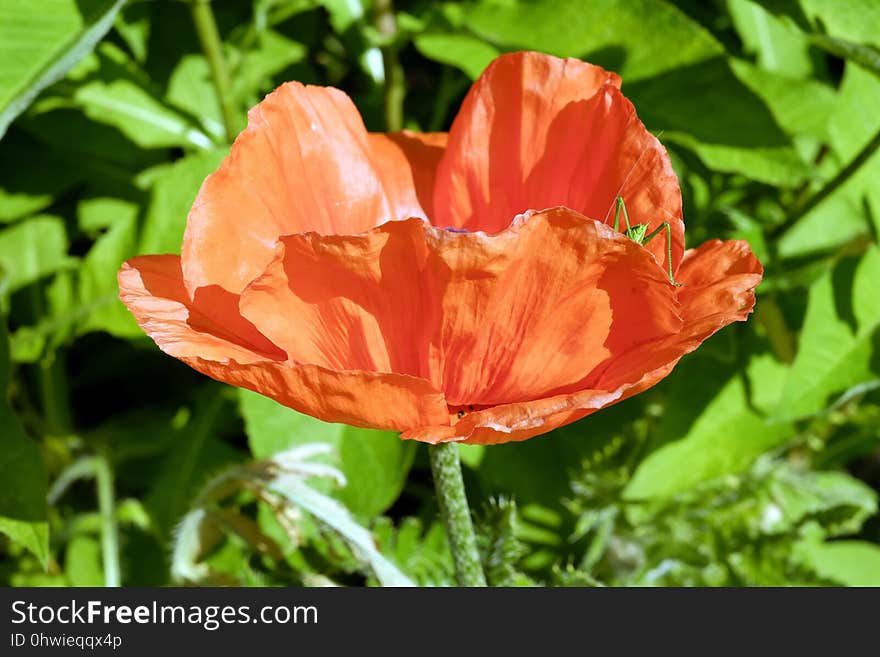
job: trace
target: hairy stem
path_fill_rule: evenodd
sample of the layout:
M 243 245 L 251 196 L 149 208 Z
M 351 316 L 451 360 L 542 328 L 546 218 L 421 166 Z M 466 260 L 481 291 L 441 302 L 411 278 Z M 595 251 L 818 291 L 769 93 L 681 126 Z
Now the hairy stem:
M 101 454 L 94 457 L 94 473 L 96 481 L 101 528 L 102 550 L 105 581 L 105 587 L 117 587 L 121 586 L 118 530 L 115 512 L 115 499 L 113 473 L 112 468 L 106 455 Z
M 429 454 L 438 502 L 445 525 L 455 565 L 457 580 L 460 586 L 476 587 L 487 586 L 482 567 L 469 508 L 465 492 L 459 456 L 459 449 L 457 443 L 444 443 L 429 446 Z
M 216 94 L 221 111 L 227 140 L 231 143 L 236 135 L 236 110 L 232 97 L 229 73 L 223 52 L 222 43 L 211 6 L 210 0 L 191 0 L 191 7 L 193 19 L 202 49 L 208 61 Z

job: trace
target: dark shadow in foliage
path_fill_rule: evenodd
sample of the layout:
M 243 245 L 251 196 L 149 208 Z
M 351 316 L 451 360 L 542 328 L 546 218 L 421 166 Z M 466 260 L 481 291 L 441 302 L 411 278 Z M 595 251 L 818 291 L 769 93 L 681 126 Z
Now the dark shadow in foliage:
M 781 147 L 790 145 L 790 141 L 764 103 L 734 75 L 726 59 L 719 57 L 669 71 L 648 79 L 629 84 L 624 81 L 623 91 L 638 109 L 640 119 L 653 130 L 659 129 L 687 134 L 706 144 L 726 145 L 741 148 Z
M 597 412 L 583 419 L 544 435 L 521 442 L 508 443 L 487 447 L 478 469 L 478 478 L 483 489 L 489 495 L 509 495 L 522 505 L 538 503 L 555 509 L 571 493 L 570 480 L 582 471 L 584 461 L 605 450 L 623 431 L 630 421 L 643 415 L 643 397 L 636 397 Z
M 0 446 L 3 450 L 0 454 L 0 517 L 27 522 L 45 521 L 47 512 L 46 493 L 48 484 L 46 472 L 36 445 L 25 433 L 8 400 L 11 365 L 8 335 L 5 316 L 0 315 Z
M 589 52 L 581 58 L 584 60 L 600 66 L 610 71 L 622 71 L 628 58 L 628 53 L 626 49 L 621 46 L 614 45 L 610 45 Z
M 770 13 L 782 18 L 790 18 L 803 30 L 809 32 L 813 31 L 812 27 L 801 6 L 800 0 L 751 0 Z
M 853 306 L 853 288 L 856 274 L 860 260 L 858 257 L 845 257 L 834 268 L 832 272 L 833 301 L 837 317 L 848 325 L 849 329 L 855 334 L 858 330 L 858 325 Z
M 190 2 L 163 1 L 146 3 L 151 9 L 150 30 L 147 47 L 147 59 L 143 67 L 149 71 L 152 79 L 166 90 L 172 74 L 182 58 L 188 55 L 201 55 L 203 52 L 199 42 L 192 15 Z M 228 1 L 211 3 L 221 38 L 229 38 L 237 26 L 249 23 L 252 19 L 252 7 L 250 2 L 241 2 Z M 136 7 L 139 3 L 131 3 L 131 7 Z
M 59 109 L 21 119 L 17 124 L 51 151 L 55 151 L 74 162 L 81 172 L 86 174 L 100 172 L 106 182 L 129 181 L 133 173 L 167 161 L 167 149 L 143 149 L 135 145 L 117 128 L 89 120 L 82 112 L 72 109 Z
M 122 560 L 123 580 L 127 586 L 163 586 L 168 585 L 169 562 L 169 555 L 165 544 L 159 541 L 157 537 L 139 528 L 133 527 L 124 527 L 122 541 Z
M 19 210 L 3 208 L 0 212 L 0 220 L 6 221 L 39 211 L 50 205 L 54 197 L 67 191 L 82 178 L 81 170 L 70 161 L 54 151 L 46 148 L 33 138 L 17 128 L 16 123 L 0 142 L 0 188 L 7 194 L 34 197 Z
M 679 439 L 688 434 L 692 426 L 704 410 L 728 382 L 743 366 L 739 362 L 723 363 L 716 359 L 699 352 L 685 355 L 666 380 L 658 384 L 659 391 L 664 397 L 665 412 L 659 426 L 650 433 L 646 452 L 653 452 L 666 444 Z

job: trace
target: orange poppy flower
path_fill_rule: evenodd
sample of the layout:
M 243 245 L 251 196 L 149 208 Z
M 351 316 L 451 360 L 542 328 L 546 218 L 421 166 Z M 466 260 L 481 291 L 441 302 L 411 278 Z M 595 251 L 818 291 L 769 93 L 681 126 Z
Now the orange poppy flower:
M 520 52 L 496 58 L 470 90 L 448 134 L 369 134 L 350 99 L 337 89 L 286 83 L 249 112 L 249 123 L 218 170 L 205 180 L 188 218 L 181 255 L 141 256 L 126 262 L 119 274 L 120 298 L 162 350 L 211 377 L 267 395 L 285 405 L 326 421 L 403 431 L 402 437 L 428 442 L 455 441 L 486 444 L 523 440 L 576 420 L 648 388 L 668 374 L 680 358 L 726 324 L 747 318 L 763 269 L 744 241 L 713 241 L 685 252 L 679 185 L 664 147 L 648 132 L 621 91 L 619 76 L 581 61 Z M 682 288 L 670 284 L 664 235 L 643 246 L 611 228 L 616 197 L 623 197 L 634 222 L 671 225 L 671 265 Z

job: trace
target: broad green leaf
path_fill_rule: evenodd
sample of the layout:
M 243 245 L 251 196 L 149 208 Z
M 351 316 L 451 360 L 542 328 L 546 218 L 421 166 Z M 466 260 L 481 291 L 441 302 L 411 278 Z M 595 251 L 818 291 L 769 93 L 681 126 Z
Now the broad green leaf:
M 492 45 L 480 39 L 465 33 L 426 33 L 418 35 L 414 38 L 414 44 L 421 54 L 430 59 L 459 68 L 463 71 L 472 79 L 476 79 L 489 63 L 500 54 L 499 50 Z
M 805 540 L 796 545 L 793 556 L 799 562 L 815 571 L 819 576 L 846 586 L 865 586 L 876 587 L 880 586 L 880 546 L 866 541 L 848 540 L 829 542 L 822 542 Z
M 252 453 L 257 458 L 267 458 L 276 453 L 301 444 L 320 442 L 332 445 L 333 453 L 330 462 L 342 471 L 347 481 L 346 487 L 326 488 L 359 517 L 371 518 L 388 508 L 399 496 L 412 463 L 416 447 L 413 443 L 401 441 L 396 433 L 351 427 L 346 425 L 326 423 L 284 407 L 270 399 L 249 391 L 241 390 L 239 399 Z
M 276 86 L 272 77 L 305 58 L 307 51 L 304 46 L 273 30 L 266 29 L 259 32 L 254 42 L 244 51 L 227 47 L 228 57 L 233 82 L 232 93 L 242 110 L 239 114 L 236 129 L 243 129 L 246 125 L 244 108 L 255 105 Z M 182 57 L 172 72 L 168 87 L 168 99 L 178 107 L 198 117 L 205 129 L 219 139 L 225 139 L 223 120 L 208 62 L 203 55 L 190 54 Z
M 747 469 L 760 454 L 784 442 L 794 434 L 794 427 L 789 424 L 768 422 L 759 408 L 769 405 L 771 399 L 777 396 L 786 369 L 766 353 L 752 357 L 746 372 L 734 372 L 710 400 L 704 400 L 708 382 L 715 378 L 706 367 L 717 369 L 717 365 L 697 362 L 688 363 L 686 373 L 680 371 L 676 379 L 677 386 L 667 400 L 668 412 L 654 433 L 656 441 L 667 442 L 641 462 L 624 491 L 626 498 L 639 499 L 667 497 L 686 490 L 704 481 L 728 474 L 737 474 Z M 679 435 L 680 426 L 689 421 L 690 425 Z
M 9 345 L 5 318 L 0 316 L 0 455 L 0 482 L 0 532 L 26 548 L 38 558 L 45 569 L 49 563 L 49 534 L 46 503 L 48 486 L 47 476 L 37 446 L 25 434 L 7 398 L 8 394 L 10 371 Z
M 26 109 L 41 91 L 61 78 L 78 61 L 87 54 L 111 28 L 115 17 L 126 0 L 0 0 L 0 137 L 3 136 L 12 120 Z
M 99 198 L 82 201 L 78 208 L 80 228 L 85 230 L 106 229 L 83 258 L 79 271 L 79 285 L 78 296 L 80 308 L 84 310 L 84 317 L 76 329 L 81 333 L 96 330 L 104 330 L 121 337 L 141 335 L 141 331 L 131 315 L 118 298 L 118 288 L 116 275 L 123 261 L 135 254 L 136 249 L 138 206 L 131 202 L 113 198 Z
M 579 57 L 622 74 L 624 93 L 632 100 L 640 116 L 651 131 L 662 132 L 663 140 L 691 150 L 711 169 L 740 174 L 762 182 L 793 187 L 810 176 L 810 171 L 761 99 L 737 77 L 727 61 L 723 46 L 707 30 L 671 4 L 657 0 L 584 0 L 562 3 L 538 2 L 513 3 L 508 0 L 485 0 L 446 12 L 465 29 L 477 34 L 498 50 L 531 49 L 561 56 Z M 479 49 L 465 37 L 452 37 L 467 47 L 460 51 L 441 41 L 428 56 L 460 67 L 472 76 L 489 55 L 488 48 Z M 430 47 L 432 36 L 424 35 L 417 38 L 416 47 L 426 38 Z M 711 94 L 695 94 L 694 89 L 713 89 Z M 448 46 L 449 55 L 444 60 L 442 50 Z
M 513 49 L 536 50 L 559 56 L 581 57 L 620 73 L 626 81 L 640 80 L 720 56 L 725 52 L 720 43 L 705 29 L 669 3 L 658 0 L 579 0 L 561 3 L 535 1 L 518 3 L 507 0 L 483 0 L 472 5 L 466 10 L 463 25 L 491 43 Z
M 64 267 L 69 261 L 67 254 L 67 240 L 64 223 L 60 218 L 49 216 L 37 216 L 4 229 L 0 233 L 0 265 L 3 271 L 0 277 L 5 277 L 4 289 L 11 292 L 28 285 Z
M 853 258 L 840 261 L 832 271 L 819 278 L 810 288 L 806 315 L 800 335 L 797 353 L 775 414 L 779 420 L 791 420 L 810 416 L 824 410 L 832 395 L 838 394 L 857 384 L 877 378 L 878 330 L 880 326 L 880 298 L 877 293 L 877 282 L 880 278 L 880 249 L 873 247 L 857 260 Z
M 812 79 L 799 79 L 767 71 L 742 60 L 731 59 L 731 68 L 738 79 L 762 99 L 781 128 L 788 134 L 793 136 L 804 134 L 821 139 L 828 139 L 830 118 L 837 106 L 837 95 L 831 87 Z M 809 102 L 804 102 L 804 98 L 809 98 Z
M 880 228 L 880 188 L 875 184 L 880 171 L 880 153 L 875 153 L 855 174 L 822 203 L 796 223 L 779 241 L 779 254 L 787 258 L 840 246 L 867 232 L 870 218 L 874 218 L 876 227 Z M 871 109 L 880 102 L 880 79 L 852 64 L 847 64 L 837 98 L 835 109 L 830 117 L 828 130 L 831 144 L 837 163 L 828 169 L 827 178 L 831 178 L 841 168 L 848 164 L 880 129 L 880 115 Z M 865 208 L 866 201 L 872 211 L 866 215 Z
M 225 139 L 225 131 L 222 115 L 207 60 L 200 54 L 187 54 L 180 59 L 169 79 L 167 96 L 171 102 L 199 118 L 206 131 L 220 139 Z
M 118 14 L 114 27 L 116 32 L 120 35 L 137 62 L 143 64 L 147 58 L 148 52 L 148 44 L 152 19 L 151 12 L 153 7 L 148 3 L 137 2 L 126 5 Z
M 248 105 L 256 104 L 268 92 L 274 88 L 273 77 L 288 67 L 304 60 L 308 52 L 304 45 L 288 38 L 282 34 L 273 30 L 266 29 L 260 32 L 255 44 L 240 56 L 234 77 L 233 92 Z
M 860 43 L 871 44 L 880 46 L 880 5 L 874 0 L 847 0 L 843 3 L 839 0 L 800 0 L 804 13 L 814 26 L 814 31 L 820 31 L 836 37 Z
M 213 140 L 188 118 L 173 108 L 153 89 L 147 76 L 118 48 L 111 43 L 101 44 L 96 53 L 83 62 L 71 72 L 70 78 L 73 88 L 69 90 L 70 100 L 74 105 L 81 108 L 90 119 L 113 126 L 134 143 L 145 148 L 156 148 L 178 146 L 186 148 L 209 149 L 213 146 Z
M 880 103 L 880 78 L 855 65 L 847 63 L 840 91 L 840 101 L 830 123 L 831 144 L 843 163 L 849 163 L 880 130 L 880 116 L 870 108 Z M 850 197 L 863 216 L 865 201 L 870 207 L 870 216 L 874 222 L 875 235 L 880 229 L 880 187 L 876 184 L 880 171 L 880 152 L 875 152 L 841 191 Z
M 151 172 L 151 197 L 147 210 L 139 246 L 139 253 L 179 253 L 181 247 L 187 216 L 204 178 L 218 167 L 225 153 L 220 150 L 213 150 L 187 156 L 170 165 L 163 165 Z
M 743 42 L 744 50 L 749 54 L 755 54 L 760 69 L 798 78 L 808 78 L 814 67 L 809 52 L 809 44 L 803 34 L 786 24 L 783 19 L 775 16 L 759 5 L 749 0 L 727 0 L 727 7 L 737 31 Z
M 806 165 L 764 101 L 738 78 L 731 59 L 719 57 L 684 67 L 633 83 L 624 78 L 623 91 L 633 102 L 641 118 L 651 130 L 662 131 L 663 141 L 678 144 L 694 152 L 708 167 L 720 171 L 740 174 L 757 181 L 784 186 L 794 186 L 811 175 L 811 168 Z M 711 88 L 713 93 L 694 95 L 693 89 Z
M 47 98 L 45 106 L 41 100 L 16 122 L 16 127 L 20 127 L 40 143 L 42 148 L 57 152 L 82 178 L 97 184 L 104 194 L 108 186 L 129 186 L 133 175 L 146 168 L 167 160 L 167 153 L 158 149 L 149 150 L 139 147 L 113 126 L 90 120 L 80 109 L 60 105 L 55 98 Z

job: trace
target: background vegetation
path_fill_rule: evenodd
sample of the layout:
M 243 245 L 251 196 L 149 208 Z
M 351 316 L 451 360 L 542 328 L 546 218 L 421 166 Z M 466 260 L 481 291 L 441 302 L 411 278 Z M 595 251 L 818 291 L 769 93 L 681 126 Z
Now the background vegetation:
M 522 444 L 464 448 L 465 473 L 490 581 L 495 584 L 684 585 L 880 584 L 880 439 L 880 153 L 880 3 L 875 0 L 714 0 L 480 0 L 465 3 L 340 0 L 216 0 L 210 4 L 171 0 L 0 0 L 0 274 L 4 332 L 0 340 L 0 452 L 0 583 L 15 585 L 313 584 L 452 583 L 452 567 L 435 506 L 425 450 L 389 434 L 317 422 L 255 395 L 212 382 L 157 351 L 117 300 L 116 270 L 132 254 L 178 252 L 187 211 L 204 176 L 217 166 L 253 104 L 287 79 L 336 86 L 350 93 L 373 131 L 400 123 L 418 130 L 446 129 L 470 83 L 499 52 L 526 48 L 585 59 L 619 72 L 644 122 L 667 145 L 682 183 L 689 245 L 714 237 L 747 239 L 767 267 L 754 317 L 715 336 L 654 389 L 561 430 Z M 209 8 L 215 14 L 228 76 L 212 79 Z

